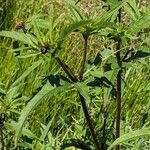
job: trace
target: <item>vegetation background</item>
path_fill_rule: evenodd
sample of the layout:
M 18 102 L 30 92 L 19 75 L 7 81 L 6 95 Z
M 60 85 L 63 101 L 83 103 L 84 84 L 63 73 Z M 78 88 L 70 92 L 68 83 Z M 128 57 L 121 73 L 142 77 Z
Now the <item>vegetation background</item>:
M 2 150 L 31 150 L 54 150 L 65 149 L 69 150 L 80 149 L 95 149 L 91 135 L 86 123 L 77 91 L 86 97 L 86 101 L 89 113 L 92 119 L 96 134 L 103 150 L 113 147 L 118 144 L 122 145 L 120 149 L 131 150 L 150 150 L 150 61 L 149 57 L 150 47 L 150 4 L 149 0 L 128 0 L 132 8 L 128 8 L 124 3 L 122 6 L 122 22 L 120 26 L 115 21 L 116 10 L 113 13 L 105 16 L 111 18 L 118 28 L 109 28 L 110 19 L 106 24 L 107 28 L 95 30 L 96 34 L 91 34 L 88 40 L 88 48 L 86 69 L 84 75 L 84 81 L 82 85 L 69 86 L 55 91 L 52 89 L 49 94 L 45 93 L 50 90 L 44 85 L 51 83 L 52 87 L 56 87 L 60 84 L 63 85 L 68 81 L 67 76 L 53 55 L 57 54 L 71 68 L 76 76 L 80 70 L 84 46 L 84 39 L 81 33 L 85 32 L 85 25 L 87 31 L 91 29 L 87 20 L 92 18 L 94 21 L 108 12 L 115 7 L 118 1 L 86 0 L 81 0 L 75 6 L 75 1 L 71 0 L 66 1 L 60 0 L 0 0 L 0 31 L 8 31 L 7 33 L 0 32 L 0 114 L 0 137 L 1 143 L 0 145 Z M 115 95 L 112 90 L 116 83 L 116 64 L 113 56 L 115 45 L 114 41 L 107 38 L 108 34 L 123 33 L 129 28 L 137 30 L 133 37 L 129 37 L 129 42 L 124 39 L 124 46 L 122 49 L 122 54 L 128 48 L 133 48 L 135 52 L 142 50 L 145 53 L 125 64 L 122 76 L 122 95 L 121 130 L 120 128 L 121 135 L 120 139 L 115 143 L 116 100 Z M 99 85 L 91 87 L 85 85 L 95 77 L 103 77 L 103 72 L 112 85 L 107 82 L 96 80 Z M 18 23 L 24 23 L 27 34 L 20 30 L 16 31 Z M 58 50 L 59 42 L 61 42 L 60 37 L 66 37 L 62 43 L 61 50 Z M 48 43 L 48 51 L 45 55 L 42 50 L 43 46 L 47 46 Z M 29 102 L 35 98 L 37 101 L 27 108 Z M 28 32 L 37 37 L 35 41 L 33 37 L 29 37 Z M 19 118 L 24 118 L 24 121 L 18 122 Z M 80 14 L 84 14 L 82 23 Z M 143 15 L 146 20 L 142 20 Z M 109 71 L 111 66 L 113 71 Z M 100 53 L 102 58 L 98 57 Z M 25 113 L 29 111 L 26 117 Z M 142 22 L 138 22 L 141 18 Z M 120 6 L 117 6 L 118 11 Z M 18 42 L 19 40 L 24 42 Z

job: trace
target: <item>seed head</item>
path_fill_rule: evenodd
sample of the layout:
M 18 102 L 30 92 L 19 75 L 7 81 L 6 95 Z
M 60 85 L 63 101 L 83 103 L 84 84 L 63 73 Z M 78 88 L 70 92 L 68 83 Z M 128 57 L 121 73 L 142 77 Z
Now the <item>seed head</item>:
M 15 29 L 19 30 L 20 29 L 25 29 L 25 23 L 22 21 L 21 21 L 17 23 L 15 27 Z
M 49 46 L 47 45 L 43 45 L 45 46 L 41 47 L 41 52 L 42 54 L 46 54 L 48 52 Z

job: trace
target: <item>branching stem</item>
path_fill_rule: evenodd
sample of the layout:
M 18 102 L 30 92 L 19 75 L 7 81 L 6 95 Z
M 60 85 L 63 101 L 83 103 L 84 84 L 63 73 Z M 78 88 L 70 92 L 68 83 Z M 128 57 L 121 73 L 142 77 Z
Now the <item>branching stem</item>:
M 58 63 L 59 63 L 62 68 L 72 82 L 78 82 L 83 80 L 83 76 L 86 62 L 87 52 L 87 43 L 88 37 L 86 36 L 84 36 L 85 43 L 84 46 L 84 53 L 82 62 L 81 67 L 80 73 L 79 74 L 79 78 L 76 77 L 73 72 L 67 64 L 58 57 L 56 58 Z M 90 117 L 86 103 L 86 101 L 84 97 L 80 94 L 79 95 L 81 104 L 85 118 L 89 129 L 91 133 L 94 144 L 95 144 L 96 150 L 101 150 L 100 146 L 96 137 L 96 135 L 93 124 L 92 125 L 92 121 Z

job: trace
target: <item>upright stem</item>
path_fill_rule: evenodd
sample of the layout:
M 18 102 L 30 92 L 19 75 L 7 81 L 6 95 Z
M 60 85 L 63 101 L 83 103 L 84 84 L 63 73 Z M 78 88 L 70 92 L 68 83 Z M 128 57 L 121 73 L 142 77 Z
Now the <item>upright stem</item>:
M 86 118 L 87 124 L 91 133 L 94 143 L 96 147 L 96 150 L 101 150 L 100 146 L 97 139 L 96 134 L 94 130 L 94 128 L 90 117 L 86 104 L 85 99 L 82 95 L 78 95 L 80 96 L 80 99 L 81 103 L 85 118 Z
M 87 54 L 87 46 L 88 36 L 87 35 L 83 35 L 84 41 L 85 41 L 84 46 L 84 51 L 83 58 L 81 66 L 81 69 L 79 75 L 79 79 L 82 80 L 83 78 L 84 71 L 86 62 Z
M 119 138 L 120 134 L 120 123 L 121 109 L 121 100 L 122 102 L 121 95 L 121 77 L 122 71 L 121 68 L 118 72 L 117 77 L 117 109 L 116 124 L 116 139 Z M 120 150 L 120 146 L 118 144 L 116 147 L 116 150 Z
M 58 57 L 56 58 L 58 63 L 59 63 L 62 68 L 68 76 L 72 82 L 78 82 L 83 80 L 83 75 L 85 67 L 87 54 L 87 44 L 88 36 L 83 36 L 85 41 L 84 48 L 84 53 L 82 62 L 81 67 L 80 73 L 79 74 L 79 78 L 76 77 L 68 65 Z M 95 144 L 96 150 L 101 150 L 100 146 L 96 137 L 96 135 L 93 124 L 88 111 L 85 98 L 81 95 L 79 94 L 81 104 L 85 118 L 89 129 L 91 133 L 94 144 Z
M 121 92 L 122 88 L 121 90 L 121 85 L 122 77 L 121 79 L 122 73 L 122 62 L 120 54 L 121 43 L 121 39 L 120 38 L 115 42 L 117 42 L 116 49 L 116 56 L 118 65 L 120 68 L 119 72 L 118 70 L 117 79 L 117 108 L 116 123 L 116 139 L 120 137 L 120 126 L 121 110 L 121 100 L 122 102 Z M 118 17 L 118 21 L 120 24 L 121 20 L 121 9 L 119 9 Z M 116 148 L 116 150 L 120 150 L 120 145 L 117 145 Z
M 3 124 L 2 115 L 0 115 L 0 138 L 1 146 L 1 150 L 4 150 L 4 145 L 3 132 Z
M 103 129 L 102 136 L 104 140 L 104 141 L 101 145 L 101 149 L 104 150 L 105 149 L 106 141 L 105 142 L 106 134 L 106 125 L 107 121 L 106 123 L 107 119 L 107 113 L 106 106 L 103 106 L 103 123 L 104 121 L 103 125 Z

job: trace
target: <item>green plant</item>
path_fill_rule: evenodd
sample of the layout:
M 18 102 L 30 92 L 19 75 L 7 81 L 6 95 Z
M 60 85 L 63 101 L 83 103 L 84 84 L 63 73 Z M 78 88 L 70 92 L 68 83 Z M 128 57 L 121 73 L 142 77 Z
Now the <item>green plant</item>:
M 132 64 L 137 59 L 149 56 L 149 52 L 144 52 L 133 47 L 135 34 L 142 30 L 150 28 L 150 22 L 149 11 L 141 15 L 136 6 L 136 1 L 127 0 L 119 2 L 108 1 L 107 5 L 111 8 L 101 16 L 92 15 L 88 17 L 86 15 L 82 15 L 79 8 L 73 0 L 65 1 L 71 12 L 71 15 L 67 13 L 62 14 L 58 17 L 55 12 L 55 8 L 51 4 L 50 16 L 40 14 L 34 16 L 22 26 L 15 28 L 23 31 L 1 31 L 0 36 L 9 37 L 14 38 L 13 45 L 15 57 L 19 63 L 21 63 L 20 59 L 24 59 L 28 58 L 35 60 L 34 64 L 25 71 L 18 79 L 14 81 L 10 87 L 18 86 L 19 83 L 27 78 L 31 72 L 36 70 L 40 66 L 44 65 L 44 63 L 48 63 L 51 58 L 52 63 L 57 63 L 65 73 L 65 76 L 60 75 L 60 69 L 56 72 L 52 74 L 48 73 L 42 82 L 37 92 L 32 95 L 32 97 L 22 111 L 19 118 L 19 122 L 16 124 L 18 128 L 13 128 L 16 130 L 15 139 L 16 147 L 17 145 L 24 147 L 32 147 L 30 144 L 24 143 L 18 140 L 22 137 L 23 132 L 23 128 L 28 119 L 31 115 L 38 107 L 43 102 L 47 100 L 46 98 L 50 99 L 59 94 L 68 90 L 73 91 L 69 97 L 70 97 L 75 93 L 78 95 L 86 122 L 91 135 L 87 131 L 86 135 L 88 136 L 90 142 L 87 144 L 84 136 L 83 140 L 72 139 L 68 147 L 70 146 L 81 147 L 81 143 L 85 143 L 83 147 L 90 147 L 94 146 L 97 150 L 108 148 L 107 138 L 110 131 L 112 137 L 114 133 L 113 129 L 114 121 L 108 120 L 111 114 L 109 110 L 110 106 L 110 99 L 117 99 L 116 136 L 116 140 L 120 135 L 121 110 L 123 78 L 123 74 Z M 79 53 L 84 55 L 80 58 L 81 64 L 76 71 L 69 66 L 63 53 L 67 48 L 72 33 L 74 33 L 81 37 L 83 45 L 83 52 Z M 95 36 L 98 37 L 105 38 L 106 46 L 99 52 L 97 54 L 93 61 L 87 63 L 88 57 L 88 47 L 90 47 L 90 38 Z M 97 114 L 97 112 L 91 117 L 91 111 L 90 107 L 93 102 L 91 101 L 98 95 L 106 100 L 102 102 L 101 110 Z M 132 22 L 128 26 L 123 22 L 121 17 L 123 8 L 131 17 Z M 38 145 L 42 145 L 43 149 L 45 145 L 43 139 L 40 139 L 32 135 L 33 138 L 38 139 L 34 144 L 37 149 Z M 98 123 L 94 120 L 98 114 L 102 114 L 103 118 L 101 122 Z M 121 143 L 116 141 L 116 149 L 119 150 L 120 148 L 117 144 Z M 47 131 L 43 134 L 48 134 L 49 126 L 51 125 L 47 124 Z M 110 110 L 114 113 L 115 106 Z M 95 146 L 92 143 L 90 139 L 91 136 Z M 67 148 L 66 143 L 61 146 Z M 109 121 L 111 125 L 107 128 Z M 97 110 L 100 106 L 98 102 Z M 114 141 L 114 137 L 110 140 Z M 109 48 L 108 44 L 112 45 Z M 94 115 L 95 118 L 91 119 Z M 79 73 L 74 73 L 74 71 Z

